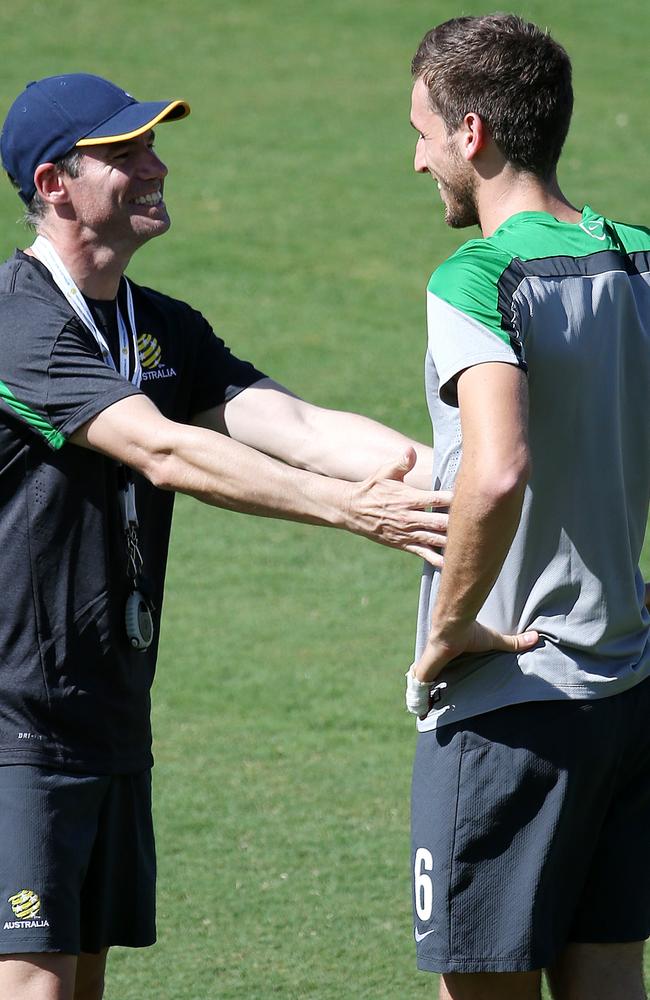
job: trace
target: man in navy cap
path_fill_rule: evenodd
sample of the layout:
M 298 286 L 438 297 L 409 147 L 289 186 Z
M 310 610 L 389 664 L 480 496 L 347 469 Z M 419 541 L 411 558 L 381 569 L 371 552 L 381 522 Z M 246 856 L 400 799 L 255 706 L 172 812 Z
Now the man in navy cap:
M 0 267 L 0 548 L 0 591 L 4 596 L 0 647 L 0 997 L 93 1000 L 102 995 L 106 951 L 111 944 L 143 946 L 153 943 L 155 863 L 150 804 L 151 740 L 148 699 L 156 658 L 166 557 L 174 491 L 181 490 L 215 506 L 339 527 L 436 559 L 443 516 L 424 511 L 439 498 L 416 487 L 429 485 L 430 454 L 421 447 L 417 461 L 409 440 L 360 417 L 324 411 L 300 402 L 248 363 L 234 357 L 201 316 L 187 305 L 128 281 L 122 275 L 134 251 L 171 225 L 163 195 L 167 170 L 154 149 L 154 126 L 189 114 L 185 101 L 139 102 L 106 79 L 75 73 L 30 83 L 9 111 L 1 136 L 2 161 L 38 234 L 33 245 Z
M 0 633 L 0 953 L 0 995 L 17 1000 L 95 1000 L 102 995 L 106 951 L 113 944 L 143 946 L 154 942 L 154 855 L 151 825 L 149 692 L 154 672 L 173 493 L 183 491 L 209 504 L 269 516 L 340 527 L 437 562 L 446 518 L 425 508 L 449 503 L 449 495 L 430 493 L 431 451 L 361 416 L 324 410 L 298 399 L 249 363 L 234 357 L 204 319 L 186 304 L 127 280 L 123 273 L 136 249 L 171 225 L 163 197 L 166 168 L 154 150 L 154 126 L 189 114 L 185 101 L 140 103 L 120 88 L 93 75 L 72 74 L 31 83 L 10 108 L 1 138 L 2 159 L 37 232 L 35 243 L 0 267 L 0 548 L 0 591 L 5 597 Z M 494 636 L 494 643 L 509 644 L 514 638 Z

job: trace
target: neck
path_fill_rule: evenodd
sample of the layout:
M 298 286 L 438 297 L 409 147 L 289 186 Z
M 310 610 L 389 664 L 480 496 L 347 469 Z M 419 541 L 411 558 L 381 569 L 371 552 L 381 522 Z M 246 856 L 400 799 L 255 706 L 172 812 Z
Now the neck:
M 120 254 L 111 248 L 97 244 L 91 237 L 84 238 L 83 233 L 70 234 L 58 232 L 46 226 L 41 226 L 38 231 L 39 235 L 46 237 L 54 248 L 77 286 L 83 294 L 95 299 L 108 300 L 116 298 L 121 278 L 130 258 Z
M 477 192 L 478 211 L 481 229 L 485 237 L 492 235 L 496 229 L 515 213 L 536 211 L 548 213 L 560 221 L 578 224 L 582 214 L 566 198 L 561 191 L 554 175 L 549 181 L 543 181 L 534 175 L 522 173 L 507 167 L 503 171 L 491 177 L 482 179 Z

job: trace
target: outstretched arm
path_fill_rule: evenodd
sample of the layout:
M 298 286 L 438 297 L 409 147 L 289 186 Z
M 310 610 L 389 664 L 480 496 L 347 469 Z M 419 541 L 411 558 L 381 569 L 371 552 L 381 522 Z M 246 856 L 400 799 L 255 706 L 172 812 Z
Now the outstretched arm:
M 449 504 L 449 496 L 418 490 L 400 482 L 415 460 L 414 452 L 397 456 L 380 470 L 356 483 L 319 475 L 289 466 L 212 430 L 173 422 L 164 417 L 146 396 L 134 395 L 115 403 L 89 421 L 71 439 L 73 443 L 95 449 L 137 470 L 159 488 L 187 493 L 208 504 L 253 514 L 342 528 L 383 544 L 413 552 L 437 566 L 442 562 L 438 550 L 443 541 L 446 516 L 425 510 L 429 507 Z
M 407 473 L 406 482 L 421 489 L 430 490 L 432 477 L 432 449 L 408 438 L 404 435 L 362 415 L 323 408 L 304 401 L 273 380 L 265 378 L 244 390 L 227 403 L 198 415 L 194 422 L 222 433 L 293 466 L 324 475 L 352 481 L 364 479 L 380 466 L 411 447 L 415 449 L 417 457 L 414 467 Z

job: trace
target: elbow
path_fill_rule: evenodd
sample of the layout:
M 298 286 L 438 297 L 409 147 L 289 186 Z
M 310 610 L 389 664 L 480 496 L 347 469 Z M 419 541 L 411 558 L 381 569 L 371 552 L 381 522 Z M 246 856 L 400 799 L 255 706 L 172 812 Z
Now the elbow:
M 507 468 L 503 470 L 497 480 L 497 489 L 498 495 L 502 500 L 522 498 L 530 477 L 531 469 L 530 459 L 527 452 L 509 464 Z
M 509 454 L 506 459 L 498 462 L 480 462 L 475 467 L 472 475 L 477 493 L 483 496 L 486 502 L 491 506 L 513 503 L 521 503 L 531 474 L 531 465 L 529 453 L 527 448 L 523 447 L 514 453 Z
M 175 491 L 177 487 L 173 473 L 172 464 L 169 457 L 162 454 L 157 454 L 154 456 L 150 456 L 147 466 L 142 471 L 144 475 L 151 484 L 158 489 L 166 491 Z
M 179 459 L 172 446 L 165 442 L 159 442 L 154 447 L 150 447 L 144 466 L 141 470 L 150 483 L 158 489 L 171 492 L 181 490 L 183 485 Z
M 143 441 L 134 447 L 126 463 L 139 472 L 155 487 L 162 490 L 173 491 L 178 488 L 178 471 L 173 444 L 169 439 L 168 435 L 153 432 L 144 443 Z

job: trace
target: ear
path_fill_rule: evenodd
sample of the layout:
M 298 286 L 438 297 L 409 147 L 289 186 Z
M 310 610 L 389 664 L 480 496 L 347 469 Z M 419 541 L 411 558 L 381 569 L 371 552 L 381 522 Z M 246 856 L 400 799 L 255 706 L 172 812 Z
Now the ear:
M 489 140 L 490 136 L 487 128 L 478 114 L 471 112 L 465 115 L 459 130 L 459 150 L 463 156 L 467 161 L 471 161 L 477 154 L 484 150 Z
M 67 176 L 63 173 L 52 163 L 42 163 L 36 169 L 34 175 L 34 182 L 37 192 L 45 203 L 59 205 L 69 202 L 69 196 L 66 183 Z

